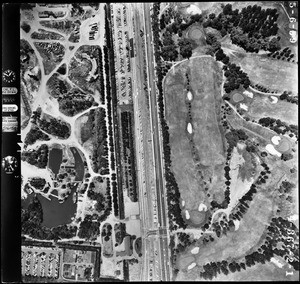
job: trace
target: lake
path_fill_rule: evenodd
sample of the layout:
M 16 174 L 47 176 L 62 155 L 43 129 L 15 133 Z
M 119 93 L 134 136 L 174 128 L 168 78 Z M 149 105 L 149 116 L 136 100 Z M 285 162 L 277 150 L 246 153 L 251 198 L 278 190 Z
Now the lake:
M 43 211 L 43 221 L 42 225 L 50 228 L 59 226 L 60 225 L 68 224 L 72 221 L 71 219 L 76 214 L 77 204 L 73 202 L 73 195 L 77 189 L 78 185 L 71 187 L 71 192 L 67 199 L 63 203 L 59 203 L 57 198 L 50 195 L 51 201 L 39 194 L 36 194 L 42 205 Z M 75 160 L 76 178 L 78 182 L 82 181 L 84 176 L 84 165 L 81 157 L 76 147 L 70 147 Z M 58 172 L 54 172 L 53 167 L 50 169 L 56 174 L 58 173 L 60 164 L 62 159 L 62 151 L 60 155 L 58 151 L 54 151 L 52 158 L 56 157 L 57 161 L 51 165 L 54 166 L 56 171 L 58 167 Z M 22 200 L 22 207 L 27 208 L 34 195 L 32 192 L 25 200 Z M 50 155 L 53 150 L 62 150 L 54 148 L 50 151 Z M 50 156 L 49 158 L 49 168 L 50 166 Z M 54 194 L 57 194 L 56 190 Z
M 58 148 L 52 148 L 49 153 L 49 157 L 48 166 L 52 171 L 55 175 L 56 176 L 59 172 L 60 166 L 62 161 L 63 155 L 62 149 Z

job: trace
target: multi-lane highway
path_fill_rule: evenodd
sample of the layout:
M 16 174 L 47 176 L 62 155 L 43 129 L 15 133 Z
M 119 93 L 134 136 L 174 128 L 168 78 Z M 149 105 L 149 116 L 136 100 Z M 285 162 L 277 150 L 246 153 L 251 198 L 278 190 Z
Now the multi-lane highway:
M 152 31 L 151 24 L 150 3 L 133 3 L 131 4 L 117 4 L 112 7 L 113 11 L 114 36 L 119 38 L 113 42 L 116 44 L 116 50 L 120 49 L 119 45 L 124 41 L 123 34 L 127 32 L 134 42 L 134 56 L 131 60 L 132 66 L 132 90 L 133 94 L 132 99 L 134 110 L 135 143 L 136 149 L 140 212 L 142 232 L 143 250 L 141 280 L 147 281 L 151 280 L 158 281 L 166 281 L 170 280 L 170 276 L 168 238 L 168 226 L 164 177 L 161 143 L 157 104 L 157 98 L 155 68 Z M 129 18 L 128 25 L 124 23 L 124 14 L 120 13 L 120 10 L 124 11 L 124 5 L 126 5 Z M 116 21 L 118 16 L 120 20 Z
M 145 35 L 147 55 L 148 80 L 150 87 L 149 86 L 150 98 L 151 112 L 153 143 L 153 147 L 155 158 L 156 187 L 156 192 L 158 211 L 158 217 L 160 226 L 159 229 L 159 236 L 160 248 L 162 280 L 165 281 L 170 281 L 169 253 L 168 246 L 167 223 L 166 196 L 164 183 L 163 168 L 161 153 L 161 149 L 162 145 L 160 139 L 157 105 L 157 93 L 155 81 L 154 62 L 153 38 L 151 26 L 150 7 L 150 3 L 143 3 L 143 11 L 145 30 Z

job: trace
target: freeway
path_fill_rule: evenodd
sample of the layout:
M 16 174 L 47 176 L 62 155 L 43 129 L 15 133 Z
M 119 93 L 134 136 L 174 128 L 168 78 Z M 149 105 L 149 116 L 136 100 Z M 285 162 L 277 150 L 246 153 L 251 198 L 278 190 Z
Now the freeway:
M 143 9 L 145 32 L 146 37 L 145 38 L 146 42 L 147 58 L 148 77 L 150 97 L 151 113 L 151 119 L 153 128 L 152 130 L 155 161 L 156 184 L 158 212 L 158 215 L 160 227 L 159 231 L 160 239 L 161 271 L 162 272 L 161 279 L 163 281 L 169 281 L 170 279 L 169 255 L 168 246 L 168 239 L 164 229 L 168 228 L 167 227 L 167 218 L 166 201 L 165 199 L 166 197 L 164 185 L 163 166 L 161 154 L 161 149 L 157 105 L 156 90 L 154 66 L 153 45 L 152 46 L 153 39 L 151 26 L 150 11 L 150 3 L 143 3 Z
M 162 155 L 160 144 L 160 131 L 158 117 L 154 65 L 153 46 L 153 40 L 151 28 L 150 9 L 150 4 L 136 4 L 131 3 L 131 8 L 133 23 L 133 30 L 129 34 L 134 35 L 135 47 L 135 55 L 132 59 L 133 63 L 133 100 L 134 106 L 136 143 L 139 189 L 139 197 L 142 227 L 143 253 L 141 279 L 146 281 L 153 280 L 157 280 L 166 281 L 170 280 L 170 276 L 168 238 L 168 227 L 165 195 L 164 186 L 164 178 Z

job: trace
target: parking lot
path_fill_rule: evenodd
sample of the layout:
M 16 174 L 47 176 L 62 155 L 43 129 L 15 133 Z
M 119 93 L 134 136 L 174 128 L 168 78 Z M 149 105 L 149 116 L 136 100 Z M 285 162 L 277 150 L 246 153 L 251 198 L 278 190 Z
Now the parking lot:
M 111 6 L 112 12 L 112 23 L 114 47 L 116 75 L 117 90 L 118 98 L 118 104 L 132 104 L 132 76 L 131 55 L 130 51 L 131 51 L 130 39 L 132 36 L 131 25 L 128 25 L 128 21 L 130 21 L 129 10 L 127 7 L 127 4 L 118 3 Z
M 22 247 L 22 253 L 21 251 L 22 259 L 22 275 L 42 277 L 57 278 L 59 277 L 60 264 L 61 250 L 57 249 L 48 248 L 28 247 Z

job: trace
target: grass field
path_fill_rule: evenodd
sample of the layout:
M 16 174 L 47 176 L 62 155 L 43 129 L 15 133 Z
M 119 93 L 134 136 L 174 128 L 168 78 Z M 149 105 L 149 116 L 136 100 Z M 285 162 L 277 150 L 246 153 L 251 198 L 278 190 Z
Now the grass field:
M 237 52 L 229 56 L 231 62 L 241 66 L 242 70 L 247 73 L 250 79 L 253 84 L 259 84 L 267 87 L 273 90 L 277 90 L 280 92 L 287 91 L 291 91 L 298 94 L 298 66 L 297 64 L 280 60 L 274 60 L 264 56 L 256 54 L 244 53 L 237 53 Z
M 234 259 L 238 260 L 244 257 L 245 253 L 259 245 L 261 237 L 272 216 L 273 208 L 271 199 L 260 192 L 255 195 L 250 207 L 240 222 L 239 229 L 233 232 L 229 232 L 220 238 L 215 238 L 215 241 L 207 243 L 206 245 L 200 245 L 199 254 L 193 255 L 189 252 L 178 256 L 178 260 L 177 265 L 179 269 L 186 269 L 187 266 L 196 260 L 197 265 L 201 266 L 212 261 L 217 261 Z
M 241 129 L 245 130 L 246 134 L 251 137 L 257 137 L 262 144 L 262 145 L 266 146 L 267 144 L 271 144 L 271 138 L 274 136 L 278 135 L 277 133 L 271 130 L 256 123 L 246 121 L 238 116 L 233 110 L 232 113 L 228 115 L 227 116 L 227 120 L 230 125 L 234 128 L 237 129 Z
M 256 120 L 258 120 L 263 117 L 271 117 L 276 119 L 280 119 L 280 120 L 289 124 L 297 124 L 298 118 L 298 105 L 294 104 L 284 101 L 278 100 L 278 103 L 272 104 L 268 96 L 261 95 L 255 94 L 251 103 L 247 104 L 248 108 L 247 115 Z
M 222 168 L 221 165 L 225 162 L 224 153 L 224 143 L 219 128 L 219 116 L 221 99 L 220 82 L 221 77 L 219 68 L 216 62 L 210 57 L 195 58 L 180 64 L 175 67 L 175 72 L 171 71 L 167 76 L 165 81 L 166 113 L 166 117 L 169 127 L 171 149 L 172 169 L 174 173 L 183 199 L 186 203 L 185 206 L 188 211 L 198 210 L 199 204 L 206 202 L 206 194 L 204 190 L 203 177 L 213 183 L 210 187 L 218 190 L 224 184 Z M 199 162 L 193 160 L 192 148 L 187 133 L 188 109 L 187 104 L 186 73 L 189 74 L 191 90 L 193 94 L 193 99 L 191 103 L 191 121 L 193 129 L 192 137 L 195 146 L 195 150 L 199 156 Z
M 286 275 L 286 271 L 287 272 L 293 271 L 290 269 L 288 269 L 288 265 L 286 265 L 282 268 L 279 268 L 275 263 L 269 262 L 265 264 L 257 264 L 251 267 L 247 267 L 246 270 L 242 270 L 238 272 L 228 274 L 227 276 L 223 274 L 217 276 L 219 277 L 214 278 L 215 281 L 295 281 L 299 280 L 299 272 L 293 272 L 293 275 Z

